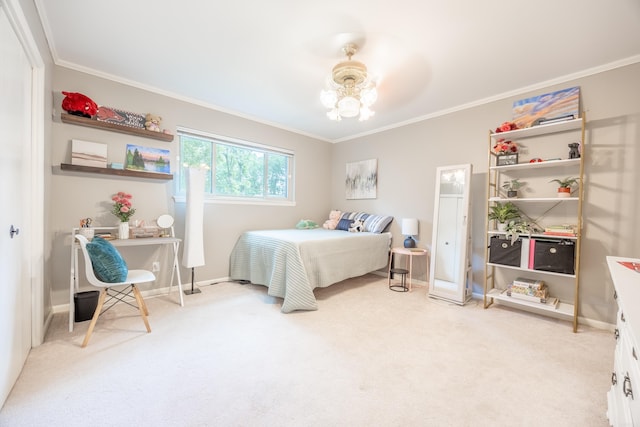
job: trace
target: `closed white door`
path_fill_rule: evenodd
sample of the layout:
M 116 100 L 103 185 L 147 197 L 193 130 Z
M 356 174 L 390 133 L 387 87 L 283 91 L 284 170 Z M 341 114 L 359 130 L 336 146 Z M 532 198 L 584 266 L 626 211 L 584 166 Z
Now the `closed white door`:
M 31 66 L 23 48 L 11 26 L 5 11 L 0 6 L 0 57 L 2 61 L 0 68 L 0 175 L 2 207 L 0 211 L 0 271 L 2 275 L 0 282 L 0 405 L 1 407 L 21 371 L 31 346 L 31 300 L 30 277 L 31 265 L 26 243 L 30 237 L 27 221 L 30 203 L 30 164 L 29 160 L 31 143 Z

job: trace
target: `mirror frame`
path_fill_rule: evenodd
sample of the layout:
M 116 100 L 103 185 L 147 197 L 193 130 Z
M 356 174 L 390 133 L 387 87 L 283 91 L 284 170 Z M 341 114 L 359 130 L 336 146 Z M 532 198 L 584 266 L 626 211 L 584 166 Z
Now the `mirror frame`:
M 471 200 L 470 193 L 472 170 L 472 164 L 463 164 L 461 165 L 444 166 L 436 168 L 436 178 L 432 238 L 429 285 L 429 296 L 450 301 L 462 305 L 472 297 L 471 267 L 469 258 L 471 229 Z M 453 258 L 459 261 L 453 267 L 455 274 L 455 281 L 436 279 L 438 264 L 438 239 L 441 233 L 439 229 L 440 217 L 447 218 L 454 218 L 456 214 L 441 212 L 441 178 L 444 172 L 464 169 L 464 187 L 461 193 L 462 205 L 462 212 L 458 212 L 456 222 L 452 224 L 460 227 L 455 240 L 457 255 Z M 446 287 L 438 286 L 438 283 L 452 284 Z

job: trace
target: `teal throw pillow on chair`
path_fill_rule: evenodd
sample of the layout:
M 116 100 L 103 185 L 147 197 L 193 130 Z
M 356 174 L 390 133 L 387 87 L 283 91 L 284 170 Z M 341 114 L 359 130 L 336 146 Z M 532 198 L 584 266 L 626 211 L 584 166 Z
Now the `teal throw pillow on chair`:
M 114 283 L 125 282 L 128 272 L 128 267 L 121 255 L 111 243 L 101 237 L 95 236 L 91 242 L 86 245 L 86 249 L 90 256 L 94 272 L 97 278 L 103 282 Z

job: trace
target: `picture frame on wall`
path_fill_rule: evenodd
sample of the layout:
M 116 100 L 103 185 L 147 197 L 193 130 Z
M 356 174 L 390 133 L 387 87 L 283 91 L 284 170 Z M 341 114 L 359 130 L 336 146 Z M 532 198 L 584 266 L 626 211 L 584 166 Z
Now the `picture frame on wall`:
M 346 163 L 346 176 L 345 183 L 346 199 L 375 199 L 377 196 L 377 159 L 371 159 L 362 161 Z

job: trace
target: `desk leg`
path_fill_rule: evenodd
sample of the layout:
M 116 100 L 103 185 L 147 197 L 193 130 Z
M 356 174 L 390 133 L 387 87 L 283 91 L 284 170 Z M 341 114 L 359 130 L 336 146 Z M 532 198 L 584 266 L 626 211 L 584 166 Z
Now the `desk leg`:
M 178 264 L 178 259 L 179 243 L 177 242 L 173 244 L 174 259 L 171 276 L 171 279 L 169 293 L 171 293 L 173 282 L 174 272 L 177 279 L 180 305 L 184 307 L 184 303 L 183 294 L 181 280 L 179 262 Z
M 413 255 L 408 255 L 409 269 L 408 267 L 409 273 L 409 292 L 411 292 L 412 288 L 412 267 Z
M 74 298 L 75 278 L 76 274 L 75 259 L 76 250 L 75 252 L 75 238 L 72 238 L 71 245 L 70 268 L 69 298 L 69 332 L 72 332 L 74 327 Z

